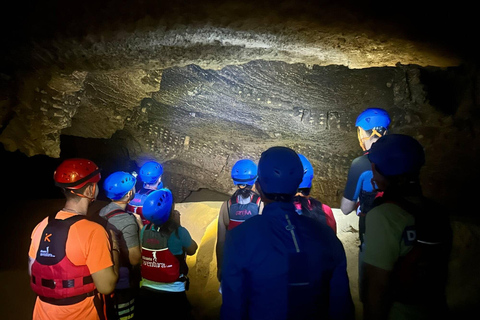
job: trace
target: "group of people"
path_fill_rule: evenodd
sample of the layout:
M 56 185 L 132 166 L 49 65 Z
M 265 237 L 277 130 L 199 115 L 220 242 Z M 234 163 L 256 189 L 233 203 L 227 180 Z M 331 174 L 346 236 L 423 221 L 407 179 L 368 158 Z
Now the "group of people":
M 179 319 L 190 319 L 191 313 L 185 291 L 189 283 L 186 256 L 195 254 L 198 246 L 189 233 L 180 223 L 180 214 L 174 207 L 174 200 L 171 191 L 162 185 L 163 166 L 155 161 L 146 162 L 140 169 L 139 174 L 120 171 L 111 174 L 102 182 L 105 195 L 112 201 L 97 212 L 87 214 L 89 205 L 96 199 L 99 192 L 100 170 L 95 163 L 87 159 L 68 159 L 61 163 L 54 173 L 55 184 L 64 190 L 66 201 L 63 209 L 53 213 L 38 224 L 32 233 L 29 255 L 29 269 L 32 289 L 38 295 L 34 308 L 33 319 L 97 319 L 108 320 L 147 319 L 154 313 L 163 314 L 157 307 L 159 302 L 174 311 Z M 142 180 L 143 186 L 136 192 L 137 176 Z
M 38 294 L 33 319 L 141 319 L 171 317 L 182 319 L 191 317 L 190 306 L 185 293 L 189 282 L 185 255 L 194 255 L 198 247 L 187 230 L 180 225 L 180 213 L 175 210 L 172 193 L 161 182 L 162 166 L 156 162 L 147 162 L 139 171 L 144 187 L 136 192 L 136 175 L 125 172 L 115 172 L 104 180 L 105 193 L 112 201 L 97 214 L 86 220 L 88 206 L 98 195 L 99 170 L 93 162 L 85 159 L 70 159 L 61 164 L 54 176 L 56 184 L 65 191 L 66 201 L 64 209 L 43 220 L 33 231 L 29 259 L 32 289 Z M 313 166 L 305 156 L 287 147 L 275 146 L 264 151 L 257 163 L 250 159 L 241 159 L 232 166 L 231 175 L 236 191 L 221 207 L 218 218 L 216 251 L 218 279 L 222 296 L 221 319 L 355 319 L 355 311 L 350 291 L 345 250 L 337 236 L 336 223 L 331 207 L 310 196 L 314 174 Z M 352 162 L 340 208 L 345 215 L 355 211 L 359 218 L 359 287 L 364 319 L 435 319 L 448 313 L 445 291 L 452 234 L 447 214 L 440 206 L 423 196 L 420 181 L 420 171 L 425 162 L 424 149 L 416 139 L 407 135 L 388 133 L 390 117 L 386 110 L 371 107 L 360 114 L 356 122 L 359 143 L 365 153 Z

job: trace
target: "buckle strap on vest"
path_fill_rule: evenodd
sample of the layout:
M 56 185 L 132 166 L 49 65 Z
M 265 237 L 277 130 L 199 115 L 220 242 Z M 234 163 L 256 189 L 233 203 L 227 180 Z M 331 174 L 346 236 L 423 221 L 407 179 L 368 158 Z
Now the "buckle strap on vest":
M 39 299 L 44 302 L 47 303 L 55 305 L 60 306 L 70 305 L 78 303 L 84 300 L 88 297 L 90 297 L 96 295 L 97 291 L 98 290 L 93 290 L 93 291 L 79 295 L 71 297 L 61 299 L 51 298 L 52 297 L 39 296 Z
M 48 288 L 52 289 L 56 289 L 56 284 L 55 280 L 51 279 L 43 279 L 42 277 L 41 281 L 41 285 Z M 75 287 L 75 280 L 77 279 L 70 279 L 68 280 L 62 280 L 62 288 L 71 288 Z M 83 285 L 87 285 L 88 284 L 93 283 L 93 279 L 90 274 L 89 276 L 83 277 Z M 32 275 L 32 281 L 35 285 L 36 283 L 36 277 Z

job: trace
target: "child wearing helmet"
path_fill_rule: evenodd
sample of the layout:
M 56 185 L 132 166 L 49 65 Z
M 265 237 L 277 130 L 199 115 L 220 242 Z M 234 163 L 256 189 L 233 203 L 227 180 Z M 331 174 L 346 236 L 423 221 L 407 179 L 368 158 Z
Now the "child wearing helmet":
M 364 271 L 362 280 L 363 286 L 364 319 L 436 319 L 445 317 L 448 313 L 445 291 L 452 238 L 452 232 L 445 209 L 422 195 L 419 174 L 425 162 L 425 156 L 423 148 L 418 141 L 409 136 L 400 134 L 390 134 L 379 139 L 372 147 L 368 155 L 376 186 L 385 193 L 375 200 L 374 206 L 369 212 L 366 218 L 367 226 L 364 241 Z
M 336 222 L 331 207 L 327 206 L 316 199 L 310 196 L 310 192 L 314 175 L 314 170 L 309 160 L 303 154 L 298 154 L 303 166 L 304 172 L 303 179 L 299 186 L 296 194 L 294 198 L 294 204 L 298 214 L 312 218 L 324 224 L 327 224 L 336 234 Z
M 107 307 L 119 317 L 134 317 L 134 309 L 135 295 L 138 285 L 138 279 L 136 266 L 141 262 L 141 250 L 139 240 L 139 231 L 143 226 L 140 217 L 132 214 L 125 211 L 127 204 L 135 196 L 135 191 L 136 177 L 128 172 L 119 171 L 113 173 L 106 178 L 103 184 L 103 188 L 107 197 L 112 201 L 109 204 L 101 209 L 98 216 L 106 221 L 107 225 L 107 229 L 112 229 L 115 233 L 120 242 L 120 276 L 115 288 L 114 295 L 105 297 Z
M 140 236 L 142 247 L 142 262 L 141 269 L 142 281 L 138 298 L 137 313 L 140 319 L 148 319 L 152 314 L 152 310 L 172 310 L 177 319 L 190 319 L 190 306 L 185 292 L 188 288 L 189 280 L 187 276 L 188 272 L 188 267 L 185 259 L 186 255 L 194 255 L 198 247 L 196 243 L 191 237 L 187 229 L 180 225 L 180 213 L 174 209 L 173 197 L 170 190 L 162 188 L 149 194 L 143 205 L 143 214 L 150 223 L 144 226 Z
M 222 294 L 221 319 L 354 319 L 354 313 L 346 268 L 346 258 L 342 243 L 326 224 L 312 223 L 312 219 L 298 214 L 292 201 L 303 178 L 303 167 L 300 159 L 293 149 L 282 147 L 273 147 L 262 153 L 258 166 L 258 175 L 256 186 L 265 204 L 262 214 L 249 219 L 231 231 L 226 239 L 222 273 Z
M 128 204 L 126 208 L 127 212 L 138 214 L 141 218 L 144 225 L 148 224 L 150 222 L 144 218 L 142 212 L 143 207 L 143 203 L 149 194 L 155 190 L 163 188 L 162 176 L 163 174 L 163 166 L 159 162 L 155 161 L 148 161 L 141 166 L 138 176 L 143 183 L 143 187 L 135 193 L 134 197 Z
M 216 252 L 217 262 L 217 277 L 220 282 L 221 278 L 221 268 L 223 257 L 223 250 L 226 234 L 230 230 L 236 227 L 248 219 L 261 213 L 263 206 L 260 196 L 256 193 L 254 185 L 257 177 L 257 166 L 254 161 L 247 159 L 241 159 L 234 164 L 231 171 L 231 175 L 233 182 L 237 189 L 229 200 L 225 201 L 221 206 L 218 219 Z

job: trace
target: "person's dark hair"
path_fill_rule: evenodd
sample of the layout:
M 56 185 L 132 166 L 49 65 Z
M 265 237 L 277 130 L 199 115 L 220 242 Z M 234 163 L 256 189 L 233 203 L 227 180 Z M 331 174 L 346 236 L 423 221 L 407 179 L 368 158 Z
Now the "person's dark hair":
M 179 238 L 178 229 L 180 225 L 174 218 L 174 214 L 173 214 L 175 210 L 172 205 L 172 209 L 170 212 L 169 219 L 159 227 L 159 232 L 167 236 L 174 232 L 177 237 L 178 238 Z
M 307 196 L 310 194 L 311 188 L 299 188 L 298 191 L 298 193 L 299 191 L 302 195 Z
M 235 192 L 233 196 L 240 196 L 244 199 L 249 198 L 252 194 L 252 186 L 250 185 L 244 185 L 244 187 L 239 187 Z
M 421 187 L 420 182 L 419 173 L 409 173 L 407 174 L 398 175 L 392 176 L 385 176 L 389 183 L 389 187 L 390 191 L 394 191 L 395 193 L 407 195 L 414 195 L 421 194 Z
M 383 127 L 377 127 L 373 128 L 369 130 L 364 130 L 368 136 L 371 136 L 373 132 L 373 130 L 376 130 L 379 134 L 383 136 L 387 131 L 387 129 Z
M 68 201 L 81 201 L 79 200 L 83 198 L 77 195 L 78 194 L 83 194 L 88 187 L 94 184 L 92 183 L 87 183 L 82 187 L 78 189 L 75 189 L 61 188 L 63 193 L 64 193 L 65 197 Z

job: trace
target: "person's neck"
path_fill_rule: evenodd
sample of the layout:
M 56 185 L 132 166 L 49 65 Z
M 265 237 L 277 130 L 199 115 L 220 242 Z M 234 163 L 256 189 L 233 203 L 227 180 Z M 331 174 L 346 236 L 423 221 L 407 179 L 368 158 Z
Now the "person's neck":
M 373 144 L 374 143 L 380 138 L 376 137 L 371 137 L 371 138 L 366 140 L 364 143 L 364 144 L 366 151 L 369 151 L 371 147 Z
M 127 201 L 112 201 L 112 203 L 114 203 L 119 206 L 122 210 L 126 210 L 125 209 L 127 205 Z
M 67 200 L 63 209 L 63 211 L 65 211 L 82 215 L 86 215 L 88 210 L 88 206 L 89 204 L 88 199 L 83 199 L 83 198 L 78 201 L 71 200 Z

